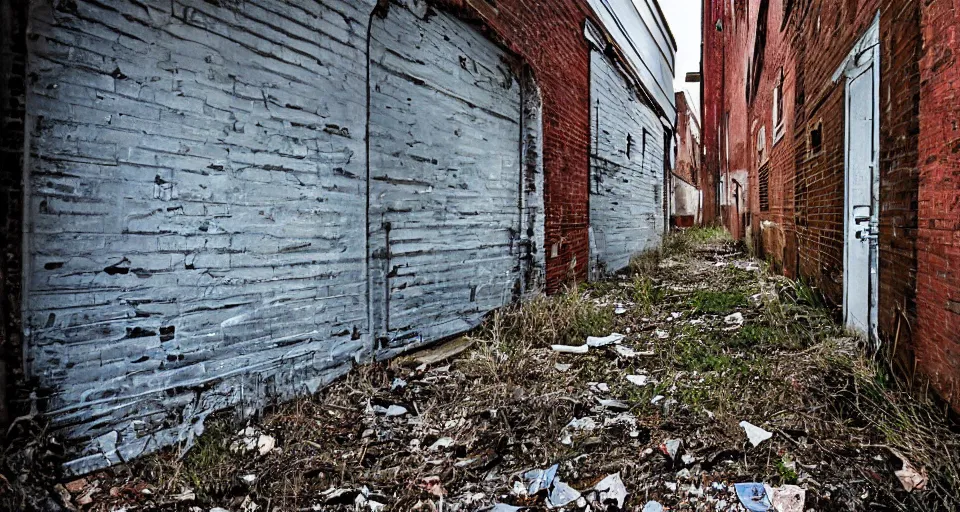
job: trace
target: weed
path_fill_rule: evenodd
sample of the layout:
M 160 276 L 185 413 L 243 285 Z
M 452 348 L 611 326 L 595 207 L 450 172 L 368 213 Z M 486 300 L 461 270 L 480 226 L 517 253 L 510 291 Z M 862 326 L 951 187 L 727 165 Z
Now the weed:
M 695 293 L 692 298 L 692 305 L 696 310 L 706 314 L 725 315 L 731 313 L 736 309 L 747 305 L 747 297 L 743 292 L 735 291 L 723 291 L 701 290 Z
M 781 459 L 777 461 L 777 470 L 781 480 L 781 484 L 792 485 L 796 485 L 798 482 L 799 476 L 795 468 L 796 467 L 789 455 L 784 455 Z

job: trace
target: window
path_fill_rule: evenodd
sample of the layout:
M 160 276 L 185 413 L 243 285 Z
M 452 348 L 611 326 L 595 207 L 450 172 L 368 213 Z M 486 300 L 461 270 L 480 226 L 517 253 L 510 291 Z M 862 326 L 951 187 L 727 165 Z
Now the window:
M 774 139 L 773 143 L 776 144 L 784 136 L 784 110 L 783 89 L 784 75 L 781 67 L 773 93 L 773 131 Z
M 758 177 L 759 179 L 759 199 L 760 211 L 764 212 L 769 211 L 770 206 L 769 203 L 769 164 L 765 164 L 760 168 Z
M 809 141 L 809 152 L 810 156 L 814 156 L 820 154 L 822 150 L 823 132 L 822 122 L 820 120 L 810 132 Z
M 767 160 L 767 156 L 765 134 L 765 126 L 761 126 L 759 132 L 757 136 L 757 150 L 758 164 L 763 165 Z

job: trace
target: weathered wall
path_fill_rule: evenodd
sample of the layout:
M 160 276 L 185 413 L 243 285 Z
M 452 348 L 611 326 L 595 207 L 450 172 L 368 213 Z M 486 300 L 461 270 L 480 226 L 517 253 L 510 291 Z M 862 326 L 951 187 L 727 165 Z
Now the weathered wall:
M 923 43 L 920 31 L 920 3 L 912 0 L 887 0 L 881 2 L 880 25 L 881 60 L 881 88 L 880 195 L 883 206 L 880 216 L 880 276 L 879 331 L 886 346 L 897 346 L 903 367 L 911 370 L 915 367 L 912 336 L 916 324 L 918 196 L 918 149 L 920 129 L 920 61 Z
M 22 262 L 23 177 L 26 57 L 26 45 L 27 9 L 24 3 L 14 0 L 0 0 L 0 202 L 2 206 L 3 224 L 0 230 L 0 320 L 0 427 L 13 416 L 8 408 L 12 399 L 8 394 L 22 378 L 21 297 Z
M 765 127 L 770 165 L 770 211 L 759 211 L 756 163 L 751 168 L 751 211 L 754 218 L 753 233 L 761 251 L 791 275 L 799 275 L 818 287 L 837 308 L 843 301 L 844 185 L 844 82 L 834 82 L 832 76 L 879 11 L 881 67 L 880 100 L 880 263 L 879 334 L 884 347 L 896 346 L 901 367 L 910 372 L 917 367 L 944 397 L 957 405 L 960 359 L 958 289 L 955 261 L 960 261 L 958 246 L 957 174 L 954 159 L 956 123 L 955 65 L 957 14 L 952 2 L 891 0 L 835 2 L 814 0 L 794 2 L 792 13 L 782 13 L 782 2 L 770 1 L 764 61 L 757 97 L 745 112 L 746 122 L 737 119 L 739 102 L 748 68 L 735 63 L 749 61 L 757 26 L 742 35 L 736 12 L 727 2 L 705 1 L 705 27 L 704 67 L 706 164 L 716 161 L 721 170 L 729 154 L 731 168 L 750 165 L 735 142 L 728 152 L 722 138 L 725 123 L 720 112 L 731 111 L 730 135 L 755 144 L 759 128 Z M 771 147 L 770 95 L 779 65 L 783 65 L 786 124 L 785 141 Z M 822 135 L 822 147 L 815 152 L 812 140 L 815 129 Z M 715 32 L 715 19 L 722 19 L 724 32 Z M 746 134 L 736 135 L 743 123 L 752 127 Z M 757 4 L 746 17 L 756 23 Z M 716 144 L 708 134 L 720 134 Z
M 366 167 L 366 32 L 373 3 L 341 2 L 322 15 L 274 0 L 251 1 L 219 7 L 200 1 L 32 3 L 28 103 L 30 138 L 26 314 L 28 372 L 47 391 L 45 407 L 58 427 L 88 446 L 70 468 L 78 471 L 126 459 L 197 433 L 207 415 L 230 404 L 255 409 L 266 399 L 282 399 L 313 390 L 345 372 L 367 346 L 365 213 Z
M 375 336 L 383 357 L 476 327 L 487 312 L 519 299 L 526 273 L 521 269 L 527 245 L 521 242 L 522 224 L 521 198 L 524 182 L 521 173 L 522 80 L 520 63 L 489 39 L 453 16 L 420 4 L 418 9 L 391 8 L 385 16 L 375 16 L 371 30 L 370 67 L 370 226 L 373 267 L 371 285 Z
M 960 16 L 954 3 L 936 0 L 924 3 L 922 9 L 923 58 L 920 62 L 921 84 L 920 94 L 919 203 L 917 322 L 915 331 L 917 363 L 944 397 L 960 410 L 960 290 L 960 157 L 957 152 L 960 145 L 960 109 L 957 102 L 960 91 L 960 68 L 957 61 L 957 35 L 960 30 Z
M 691 184 L 685 181 L 678 176 L 674 175 L 671 181 L 671 193 L 672 197 L 671 206 L 671 215 L 674 217 L 691 217 L 694 224 L 698 223 L 700 219 L 700 191 Z
M 662 237 L 664 222 L 663 207 L 664 193 L 664 127 L 650 106 L 643 101 L 636 91 L 617 70 L 613 62 L 597 50 L 591 53 L 592 143 L 590 157 L 591 166 L 590 189 L 590 221 L 595 247 L 591 254 L 592 275 L 618 271 L 627 266 L 632 256 L 659 243 Z
M 316 8 L 279 0 L 210 3 L 202 0 L 30 2 L 26 110 L 27 156 L 24 319 L 27 337 L 24 367 L 40 390 L 40 408 L 81 448 L 67 469 L 82 472 L 193 438 L 209 414 L 232 405 L 249 414 L 267 403 L 314 391 L 360 360 L 391 355 L 473 326 L 490 309 L 587 273 L 590 110 L 589 50 L 583 34 L 584 20 L 592 17 L 584 1 L 467 3 L 457 1 L 331 2 Z M 648 126 L 647 149 L 634 171 L 647 173 L 609 188 L 629 201 L 613 212 L 617 258 L 623 260 L 652 240 L 639 225 L 660 214 L 647 231 L 662 232 L 662 207 L 655 192 L 663 182 L 663 128 L 657 116 L 638 107 L 618 121 Z M 619 76 L 617 101 L 639 101 Z
M 673 172 L 687 183 L 696 187 L 699 183 L 702 170 L 702 152 L 701 131 L 698 119 L 684 92 L 676 92 L 677 111 L 676 128 L 678 143 L 676 147 L 676 154 Z

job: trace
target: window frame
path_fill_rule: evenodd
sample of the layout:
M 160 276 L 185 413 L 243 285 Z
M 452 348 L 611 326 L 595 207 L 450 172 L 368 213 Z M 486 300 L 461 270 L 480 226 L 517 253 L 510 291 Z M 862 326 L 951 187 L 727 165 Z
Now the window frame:
M 783 139 L 785 132 L 785 104 L 783 91 L 784 79 L 782 68 L 781 68 L 778 79 L 773 89 L 772 119 L 773 123 L 773 145 L 776 145 L 779 141 Z

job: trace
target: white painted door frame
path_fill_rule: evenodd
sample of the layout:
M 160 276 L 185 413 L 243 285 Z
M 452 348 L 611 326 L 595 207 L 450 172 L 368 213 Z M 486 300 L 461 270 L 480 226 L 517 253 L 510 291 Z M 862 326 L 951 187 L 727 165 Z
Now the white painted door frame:
M 844 296 L 843 300 L 844 320 L 848 328 L 859 330 L 866 326 L 866 334 L 874 347 L 879 348 L 878 323 L 879 283 L 879 187 L 880 109 L 879 105 L 880 89 L 879 12 L 873 22 L 834 75 L 834 82 L 845 79 L 844 204 Z M 852 101 L 851 88 L 855 80 L 871 79 L 873 89 L 871 154 L 866 166 L 861 162 L 851 162 L 852 139 L 851 134 L 852 125 L 851 110 Z M 864 327 L 862 319 L 856 319 L 851 314 L 851 293 L 862 291 L 862 287 L 851 281 L 853 272 L 846 268 L 850 263 L 852 244 L 869 244 L 867 291 L 867 313 Z M 851 182 L 857 173 L 870 172 L 870 203 L 869 220 L 864 223 L 851 218 L 856 212 L 851 207 Z M 866 223 L 863 229 L 857 230 L 857 237 L 852 237 L 853 227 L 850 222 L 857 222 L 856 228 Z

